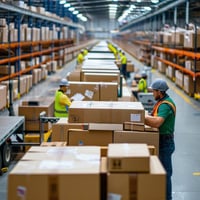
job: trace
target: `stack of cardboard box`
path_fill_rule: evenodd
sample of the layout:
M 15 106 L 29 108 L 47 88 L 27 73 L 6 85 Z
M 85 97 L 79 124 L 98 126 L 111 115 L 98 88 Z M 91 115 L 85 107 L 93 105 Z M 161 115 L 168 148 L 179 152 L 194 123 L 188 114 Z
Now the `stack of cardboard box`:
M 79 199 L 86 200 L 91 199 L 95 200 L 116 199 L 131 200 L 129 199 L 140 200 L 165 200 L 166 174 L 157 156 L 152 156 L 150 155 L 146 144 L 110 144 L 108 147 L 108 152 L 106 157 L 102 156 L 100 147 L 94 146 L 87 146 L 67 147 L 63 145 L 59 146 L 51 146 L 31 147 L 29 150 L 16 165 L 9 174 L 8 179 L 8 200 L 24 199 L 29 200 L 41 199 L 45 200 L 52 199 L 57 199 L 62 200 L 66 199 L 70 200 Z

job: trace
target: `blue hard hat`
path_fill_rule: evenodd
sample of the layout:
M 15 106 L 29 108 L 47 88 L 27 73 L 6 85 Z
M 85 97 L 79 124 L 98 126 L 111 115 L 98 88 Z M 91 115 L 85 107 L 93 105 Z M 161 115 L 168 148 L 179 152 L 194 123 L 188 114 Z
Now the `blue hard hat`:
M 59 84 L 61 86 L 68 86 L 69 84 L 68 80 L 64 78 L 62 79 L 61 80 Z
M 164 92 L 168 90 L 169 88 L 166 82 L 167 81 L 165 81 L 162 79 L 157 79 L 151 84 L 150 89 L 154 90 L 163 91 Z

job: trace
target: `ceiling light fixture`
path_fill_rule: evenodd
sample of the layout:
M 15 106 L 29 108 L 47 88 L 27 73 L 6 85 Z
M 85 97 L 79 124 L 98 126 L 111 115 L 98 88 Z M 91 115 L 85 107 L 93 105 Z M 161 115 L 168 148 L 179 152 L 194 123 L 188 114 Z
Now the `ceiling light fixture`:
M 67 10 L 72 11 L 76 10 L 75 9 L 74 7 L 71 7 Z
M 72 12 L 74 13 L 72 14 L 76 15 L 80 12 L 76 10 Z
M 60 4 L 65 4 L 66 2 L 66 0 L 60 0 Z
M 68 3 L 66 3 L 65 2 L 64 7 L 67 7 L 65 8 L 72 6 Z
M 159 0 L 151 0 L 151 2 L 157 4 L 155 3 L 159 3 Z

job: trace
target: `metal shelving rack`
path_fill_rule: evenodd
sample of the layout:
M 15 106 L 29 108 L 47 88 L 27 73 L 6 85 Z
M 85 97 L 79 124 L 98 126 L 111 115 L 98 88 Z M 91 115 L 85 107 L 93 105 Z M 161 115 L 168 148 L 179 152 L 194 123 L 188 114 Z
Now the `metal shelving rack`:
M 12 42 L 10 36 L 10 28 L 8 28 L 8 42 L 0 44 L 0 49 L 7 49 L 8 55 L 0 59 L 0 65 L 8 64 L 9 68 L 11 68 L 11 64 L 15 66 L 15 73 L 10 73 L 1 77 L 0 78 L 0 82 L 8 80 L 10 85 L 9 88 L 12 89 L 12 78 L 18 79 L 18 98 L 20 98 L 20 76 L 24 74 L 32 74 L 32 70 L 41 66 L 41 65 L 54 60 L 63 59 L 64 55 L 55 56 L 55 52 L 69 48 L 69 54 L 76 50 L 77 51 L 82 47 L 81 45 L 74 50 L 69 47 L 76 46 L 73 39 L 61 39 L 60 35 L 60 31 L 58 31 L 58 39 L 42 41 L 40 33 L 40 41 L 33 41 L 33 34 L 31 30 L 31 41 L 20 41 L 21 35 L 20 29 L 22 21 L 28 25 L 28 28 L 41 28 L 42 26 L 49 27 L 51 30 L 53 26 L 58 27 L 68 27 L 71 29 L 81 29 L 81 32 L 85 30 L 83 26 L 77 23 L 67 21 L 62 18 L 66 16 L 66 11 L 63 6 L 58 3 L 54 5 L 51 0 L 45 0 L 39 3 L 49 12 L 58 14 L 58 19 L 55 17 L 49 17 L 39 13 L 6 3 L 0 2 L 1 17 L 5 18 L 8 26 L 12 22 L 18 31 L 17 40 L 18 41 Z M 21 70 L 21 61 L 25 59 L 30 59 L 30 63 L 32 63 L 33 58 L 37 56 L 39 57 L 39 64 L 33 64 L 25 69 Z M 47 59 L 44 61 L 42 61 L 42 55 L 49 55 L 51 60 Z M 35 5 L 33 0 L 28 0 L 28 6 Z M 10 103 L 9 107 L 12 106 L 12 95 L 8 95 L 10 96 Z M 37 46 L 39 50 L 34 50 Z M 13 92 L 9 90 L 9 94 Z M 15 115 L 11 111 L 11 115 Z M 56 6 L 54 10 L 53 6 Z
M 196 70 L 196 61 L 200 59 L 200 53 L 199 53 L 196 45 L 197 43 L 197 36 L 196 23 L 195 26 L 195 47 L 192 49 L 182 47 L 175 44 L 175 43 L 170 45 L 168 44 L 159 43 L 150 37 L 149 36 L 149 40 L 145 38 L 134 38 L 134 32 L 141 31 L 150 31 L 152 34 L 163 28 L 165 24 L 171 23 L 174 28 L 176 36 L 177 26 L 183 26 L 188 27 L 190 22 L 195 23 L 195 19 L 191 17 L 190 11 L 195 9 L 189 6 L 196 1 L 183 0 L 179 0 L 175 2 L 169 1 L 168 0 L 169 4 L 161 8 L 156 11 L 139 18 L 121 27 L 120 30 L 123 42 L 124 43 L 123 36 L 127 42 L 128 47 L 132 43 L 135 49 L 135 45 L 142 46 L 151 47 L 151 53 L 155 52 L 155 59 L 165 64 L 170 66 L 175 69 L 191 77 L 194 84 L 194 90 L 191 95 L 196 98 L 200 98 L 200 95 L 198 95 L 196 81 L 200 76 L 200 72 Z M 185 66 L 181 66 L 175 59 L 179 57 L 186 58 L 190 59 L 194 61 L 194 69 L 188 70 Z M 128 34 L 132 33 L 133 37 L 129 34 L 126 38 L 126 34 L 122 34 L 128 30 L 130 30 Z M 162 58 L 158 55 L 163 52 L 167 58 Z M 168 55 L 174 58 L 173 61 L 168 59 Z M 118 44 L 123 46 L 119 40 Z M 168 17 L 170 20 L 169 22 Z

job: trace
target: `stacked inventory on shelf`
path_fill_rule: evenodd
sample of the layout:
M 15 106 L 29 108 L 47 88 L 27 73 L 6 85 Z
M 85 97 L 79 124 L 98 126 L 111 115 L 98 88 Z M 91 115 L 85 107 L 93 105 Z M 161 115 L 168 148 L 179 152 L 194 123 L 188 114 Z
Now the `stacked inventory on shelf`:
M 191 30 L 187 30 L 176 28 L 176 30 L 172 29 L 164 32 L 152 32 L 144 33 L 138 32 L 143 35 L 141 35 L 140 39 L 134 39 L 134 32 L 133 35 L 132 44 L 128 41 L 120 41 L 114 40 L 118 45 L 126 49 L 139 60 L 143 62 L 145 66 L 149 64 L 149 65 L 165 75 L 175 82 L 175 84 L 186 92 L 190 96 L 195 96 L 200 93 L 199 87 L 200 83 L 200 72 L 199 63 L 200 55 L 198 52 L 200 37 L 199 30 L 197 27 L 196 33 L 193 29 Z M 141 58 L 142 55 L 139 49 L 144 48 L 150 49 L 147 55 Z M 131 51 L 128 50 L 131 49 Z
M 96 42 L 86 42 L 76 45 L 76 42 L 80 42 L 75 40 L 77 32 L 75 31 L 78 29 L 84 29 L 84 27 L 74 22 L 70 19 L 62 15 L 62 17 L 54 13 L 47 10 L 46 7 L 36 7 L 30 2 L 27 4 L 21 1 L 5 1 L 4 3 L 0 2 L 0 8 L 4 14 L 5 12 L 4 18 L 0 17 L 0 48 L 1 52 L 0 69 L 0 82 L 1 86 L 0 95 L 4 99 L 0 109 L 6 108 L 10 103 L 10 102 L 19 98 L 30 90 L 35 85 L 41 81 L 46 79 L 47 75 L 56 72 L 56 70 L 75 57 L 81 49 Z M 58 4 L 54 12 L 61 14 L 61 8 Z M 6 87 L 6 96 L 4 90 L 4 84 Z M 51 10 L 50 5 L 47 7 Z

